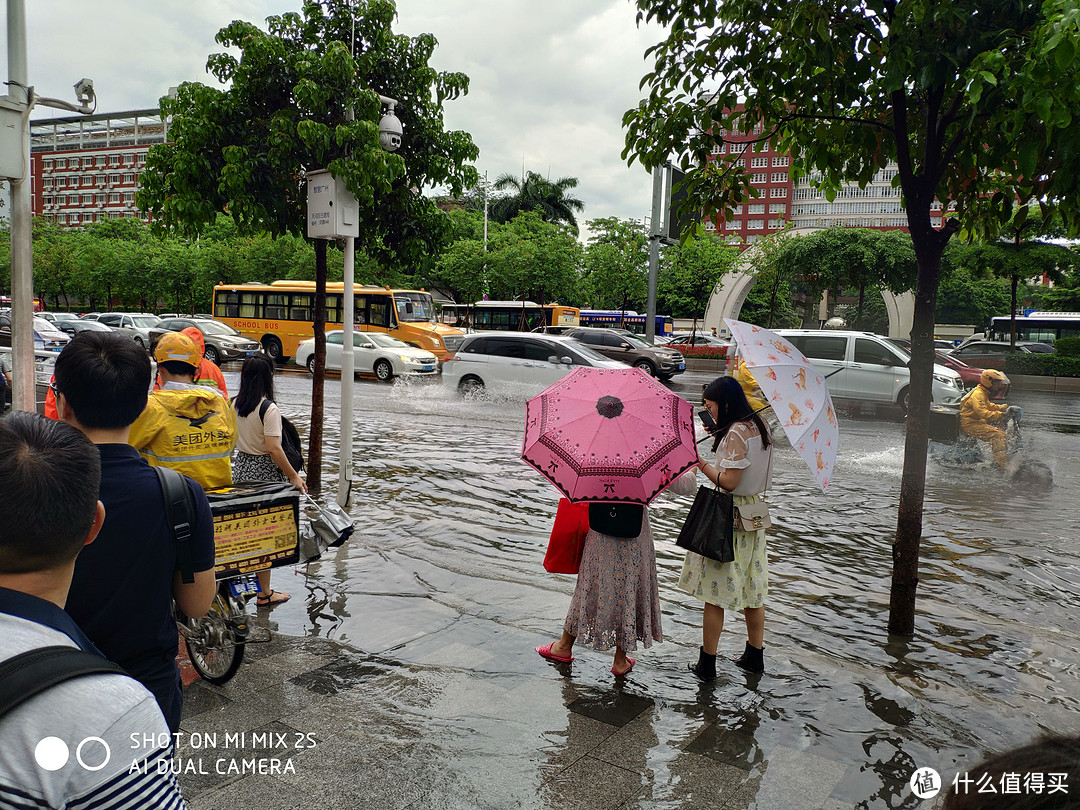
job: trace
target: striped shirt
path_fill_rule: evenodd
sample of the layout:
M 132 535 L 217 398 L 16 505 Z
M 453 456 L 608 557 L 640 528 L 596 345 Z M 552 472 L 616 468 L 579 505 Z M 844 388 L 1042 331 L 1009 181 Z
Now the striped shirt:
M 50 808 L 109 810 L 145 808 L 181 810 L 187 808 L 172 770 L 173 746 L 169 730 L 153 696 L 138 682 L 121 675 L 86 675 L 58 684 L 15 708 L 0 720 L 0 808 L 39 810 Z M 27 594 L 0 588 L 0 661 L 39 647 L 62 645 L 95 650 L 67 615 L 53 604 Z

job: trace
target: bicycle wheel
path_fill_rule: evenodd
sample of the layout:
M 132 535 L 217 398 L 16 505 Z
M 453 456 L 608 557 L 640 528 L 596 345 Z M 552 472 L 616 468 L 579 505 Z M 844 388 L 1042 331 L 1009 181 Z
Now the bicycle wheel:
M 204 680 L 216 685 L 221 685 L 227 682 L 235 675 L 243 659 L 245 644 L 238 643 L 228 600 L 219 592 L 215 597 L 211 606 L 205 617 L 198 619 L 188 618 L 185 639 L 188 655 L 193 667 Z

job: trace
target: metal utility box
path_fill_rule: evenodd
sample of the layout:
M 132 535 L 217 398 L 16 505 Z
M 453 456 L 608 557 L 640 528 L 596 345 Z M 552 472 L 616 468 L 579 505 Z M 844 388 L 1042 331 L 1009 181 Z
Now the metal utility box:
M 928 435 L 930 440 L 936 442 L 944 444 L 954 444 L 959 436 L 959 408 L 940 405 L 931 405 L 929 419 Z
M 321 170 L 308 172 L 306 176 L 307 186 L 307 234 L 310 238 L 333 239 L 359 236 L 358 204 L 354 195 L 349 192 L 344 181 L 332 176 L 329 171 Z
M 24 125 L 21 111 L 13 107 L 7 97 L 0 97 L 0 177 L 13 181 L 24 181 L 26 169 L 24 147 Z

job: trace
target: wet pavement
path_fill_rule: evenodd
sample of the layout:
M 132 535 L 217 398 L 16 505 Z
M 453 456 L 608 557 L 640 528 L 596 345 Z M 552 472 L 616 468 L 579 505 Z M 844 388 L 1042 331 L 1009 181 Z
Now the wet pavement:
M 875 808 L 920 806 L 907 784 L 916 767 L 934 767 L 947 781 L 986 754 L 1023 744 L 1042 731 L 1080 733 L 1080 553 L 1075 546 L 1080 529 L 1080 397 L 1015 392 L 1011 401 L 1024 407 L 1027 445 L 1053 468 L 1056 486 L 1044 493 L 1017 492 L 994 471 L 929 468 L 916 636 L 891 639 L 885 631 L 904 425 L 891 414 L 842 412 L 840 461 L 828 494 L 823 496 L 791 448 L 778 449 L 770 495 L 776 525 L 770 534 L 771 589 L 766 608 L 766 675 L 756 677 L 722 664 L 716 684 L 701 685 L 684 669 L 699 645 L 701 607 L 675 587 L 683 556 L 673 543 L 690 499 L 662 496 L 653 509 L 665 642 L 637 652 L 634 673 L 620 682 L 610 675 L 611 655 L 578 648 L 572 665 L 546 663 L 532 648 L 557 636 L 572 592 L 574 577 L 549 575 L 540 566 L 558 495 L 552 487 L 519 460 L 526 391 L 500 398 L 464 400 L 435 383 L 386 385 L 358 381 L 355 405 L 357 478 L 350 509 L 358 528 L 353 540 L 314 564 L 274 571 L 274 588 L 292 592 L 292 601 L 259 615 L 256 624 L 274 630 L 270 643 L 250 646 L 237 678 L 220 689 L 198 681 L 187 689 L 177 763 L 191 807 L 340 808 Z M 279 402 L 305 434 L 311 377 L 287 372 L 279 378 Z M 327 484 L 336 482 L 337 379 L 327 382 Z M 730 617 L 720 652 L 730 656 L 742 651 L 744 629 Z M 683 392 L 697 391 L 709 376 L 688 374 L 674 383 Z

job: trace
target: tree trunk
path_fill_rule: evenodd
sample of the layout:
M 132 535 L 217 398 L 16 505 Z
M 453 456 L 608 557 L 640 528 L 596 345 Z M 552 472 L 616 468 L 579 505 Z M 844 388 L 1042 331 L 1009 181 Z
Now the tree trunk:
M 1011 277 L 1011 291 L 1010 324 L 1010 348 L 1015 350 L 1016 342 L 1016 320 L 1017 304 L 1018 276 L 1014 273 Z
M 314 366 L 306 484 L 311 492 L 318 492 L 321 488 L 323 430 L 324 416 L 324 389 L 326 348 L 325 319 L 327 256 L 326 240 L 316 239 L 314 243 L 315 253 L 316 287 L 313 324 L 314 338 Z M 342 418 L 351 418 L 351 414 L 342 414 Z
M 863 323 L 863 315 L 865 292 L 865 283 L 860 283 L 859 288 L 859 294 L 856 319 L 857 324 L 856 328 L 861 330 L 864 328 Z
M 912 234 L 913 246 L 917 257 L 918 273 L 911 341 L 910 383 L 904 461 L 899 501 L 897 531 L 892 551 L 893 566 L 888 629 L 890 633 L 911 636 L 915 627 L 915 607 L 926 476 L 926 466 L 928 443 L 929 409 L 932 394 L 933 352 L 932 338 L 942 255 L 945 243 L 935 231 L 918 235 Z
M 775 271 L 776 279 L 771 292 L 768 317 L 767 328 L 771 329 L 773 324 L 773 317 L 778 291 L 782 278 L 779 271 Z

